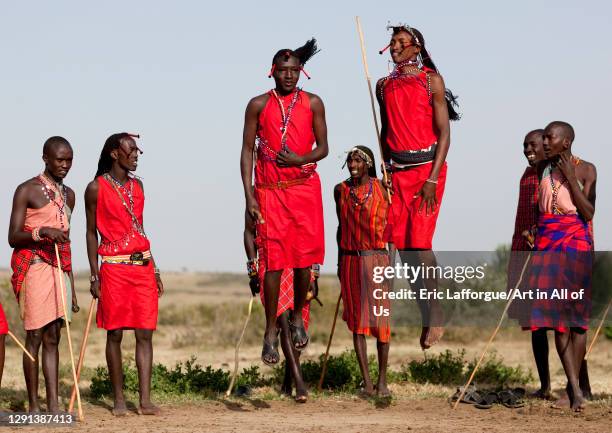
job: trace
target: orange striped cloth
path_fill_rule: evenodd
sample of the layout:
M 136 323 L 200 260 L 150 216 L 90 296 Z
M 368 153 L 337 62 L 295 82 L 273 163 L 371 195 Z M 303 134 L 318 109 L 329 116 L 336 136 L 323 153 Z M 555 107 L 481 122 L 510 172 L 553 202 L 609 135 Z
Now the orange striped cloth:
M 389 266 L 389 256 L 385 254 L 366 255 L 342 255 L 340 259 L 340 279 L 343 304 L 343 319 L 353 333 L 373 336 L 382 342 L 388 342 L 390 338 L 390 321 L 388 316 L 374 315 L 382 308 L 390 309 L 390 301 L 373 299 L 374 289 L 381 289 L 386 293 L 389 289 L 389 282 L 385 280 L 379 284 L 373 282 L 373 270 L 375 266 Z M 387 228 L 387 219 L 389 207 L 384 190 L 378 179 L 372 179 L 372 191 L 370 196 L 366 199 L 370 189 L 370 183 L 357 187 L 351 197 L 350 180 L 344 182 L 339 185 L 339 218 L 341 237 L 339 246 L 341 250 L 356 251 L 383 249 L 390 234 Z

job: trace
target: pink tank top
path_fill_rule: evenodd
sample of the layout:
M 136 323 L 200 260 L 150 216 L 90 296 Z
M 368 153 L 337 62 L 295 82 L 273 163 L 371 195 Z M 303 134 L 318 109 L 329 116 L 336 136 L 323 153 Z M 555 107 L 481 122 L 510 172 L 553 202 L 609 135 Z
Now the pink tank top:
M 539 209 L 540 213 L 546 213 L 551 214 L 555 213 L 568 215 L 577 213 L 577 208 L 573 202 L 566 178 L 561 174 L 559 170 L 552 171 L 552 176 L 550 170 L 546 169 L 539 185 Z M 556 205 L 556 212 L 553 203 L 554 198 L 553 183 L 554 185 L 554 190 L 557 190 Z

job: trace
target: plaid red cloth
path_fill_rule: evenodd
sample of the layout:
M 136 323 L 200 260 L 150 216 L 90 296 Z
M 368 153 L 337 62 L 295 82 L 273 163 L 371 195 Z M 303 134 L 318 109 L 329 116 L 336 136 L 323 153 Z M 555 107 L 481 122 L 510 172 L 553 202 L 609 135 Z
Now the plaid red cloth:
M 277 318 L 286 311 L 294 309 L 294 292 L 293 269 L 284 269 L 282 272 L 281 277 L 279 294 L 277 306 Z M 260 284 L 260 297 L 261 301 L 265 306 L 264 289 L 265 266 L 264 262 L 260 260 L 259 274 Z M 302 317 L 306 331 L 308 328 L 309 320 L 310 302 L 307 301 L 302 311 Z M 311 282 L 315 279 L 311 272 Z
M 11 259 L 11 266 L 12 272 L 11 282 L 15 296 L 18 298 L 18 296 L 24 281 L 32 259 L 35 255 L 39 257 L 46 263 L 57 268 L 57 262 L 55 252 L 54 243 L 46 238 L 39 242 L 34 242 L 26 247 L 14 249 Z M 63 272 L 69 272 L 72 270 L 71 263 L 71 250 L 70 243 L 59 243 L 58 248 Z M 31 229 L 26 227 L 23 231 L 31 231 Z
M 533 226 L 537 224 L 538 216 L 538 192 L 539 182 L 536 169 L 532 167 L 527 167 L 520 180 L 519 198 L 515 220 L 515 225 L 511 249 L 513 251 L 529 251 L 530 249 L 522 234 L 526 230 L 530 230 Z
M 549 299 L 537 299 L 533 301 L 531 313 L 531 329 L 551 328 L 564 332 L 571 327 L 581 327 L 587 330 L 591 311 L 592 238 L 589 226 L 579 215 L 562 215 L 544 214 L 539 217 L 535 248 L 531 263 L 530 287 L 538 291 L 547 293 Z M 571 294 L 585 290 L 581 299 L 571 300 Z M 550 299 L 554 293 L 564 296 L 563 290 L 567 290 L 567 297 L 560 299 Z

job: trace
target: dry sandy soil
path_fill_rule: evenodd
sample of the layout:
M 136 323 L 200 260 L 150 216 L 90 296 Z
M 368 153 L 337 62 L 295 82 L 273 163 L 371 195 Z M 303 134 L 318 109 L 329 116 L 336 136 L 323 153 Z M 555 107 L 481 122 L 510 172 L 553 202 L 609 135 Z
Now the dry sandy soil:
M 538 404 L 515 410 L 496 408 L 486 411 L 464 406 L 454 411 L 444 402 L 439 399 L 394 402 L 390 407 L 378 408 L 373 404 L 357 399 L 345 399 L 327 398 L 298 406 L 289 401 L 246 400 L 234 402 L 208 402 L 196 405 L 166 406 L 161 417 L 145 417 L 132 414 L 120 419 L 113 419 L 106 407 L 86 405 L 86 421 L 77 425 L 78 431 L 99 432 L 119 431 L 126 432 L 196 432 L 200 431 L 229 432 L 284 432 L 288 431 L 303 432 L 452 432 L 478 432 L 503 433 L 518 431 L 578 433 L 610 431 L 612 412 L 609 407 L 591 408 L 587 414 L 575 415 Z M 19 431 L 40 431 L 40 428 L 23 428 Z M 76 431 L 72 428 L 54 429 L 54 431 Z
M 348 394 L 316 396 L 303 406 L 277 396 L 276 390 L 265 390 L 248 399 L 212 400 L 160 403 L 164 413 L 159 417 L 142 417 L 133 412 L 123 419 L 113 419 L 107 401 L 87 400 L 84 406 L 86 420 L 75 429 L 66 427 L 64 431 L 181 432 L 201 431 L 240 432 L 274 432 L 278 431 L 319 432 L 438 432 L 442 431 L 499 432 L 519 431 L 584 432 L 612 432 L 612 341 L 601 338 L 589 360 L 591 383 L 597 398 L 583 414 L 573 414 L 566 410 L 552 409 L 547 402 L 529 401 L 526 407 L 513 410 L 499 406 L 489 410 L 479 410 L 463 404 L 454 412 L 445 400 L 454 390 L 449 387 L 407 384 L 390 386 L 395 397 L 388 405 L 364 400 Z M 244 279 L 225 275 L 176 273 L 165 275 L 166 292 L 159 305 L 164 318 L 155 337 L 155 361 L 171 366 L 196 354 L 200 364 L 226 368 L 233 363 L 233 343 L 242 325 L 249 296 Z M 493 345 L 508 366 L 520 365 L 536 374 L 528 334 L 504 329 Z M 322 297 L 325 307 L 316 311 L 311 330 L 313 341 L 304 356 L 314 358 L 324 351 L 337 294 L 334 278 L 328 278 Z M 7 409 L 6 399 L 18 400 L 25 398 L 20 352 L 12 343 L 8 343 L 4 376 L 2 381 L 3 411 Z M 477 356 L 483 348 L 490 330 L 465 329 L 461 331 L 449 331 L 448 338 L 430 351 L 435 353 L 448 349 L 466 348 L 468 359 Z M 240 356 L 241 368 L 252 364 L 259 365 L 264 373 L 270 372 L 259 360 L 262 316 L 262 306 L 257 302 L 249 332 Z M 397 369 L 404 362 L 423 357 L 416 334 L 392 340 L 389 368 Z M 87 283 L 82 277 L 77 280 L 77 291 L 82 310 L 73 326 L 75 352 L 79 347 L 89 304 Z M 104 364 L 105 333 L 93 327 L 85 361 L 87 368 Z M 339 353 L 352 346 L 351 337 L 343 323 L 339 321 L 331 353 Z M 564 385 L 564 375 L 552 342 L 550 359 L 553 389 L 559 391 Z M 64 333 L 60 356 L 64 383 L 68 385 L 70 373 L 68 352 Z M 133 357 L 133 336 L 124 338 L 124 358 Z M 21 333 L 19 320 L 12 311 L 6 311 L 13 330 Z M 226 310 L 217 317 L 213 311 L 222 304 L 236 311 L 230 319 Z M 4 310 L 16 307 L 13 300 L 3 294 Z M 374 341 L 369 341 L 369 352 L 375 353 Z M 86 380 L 80 387 L 85 390 L 89 385 Z M 528 389 L 533 390 L 538 383 L 530 383 Z M 41 397 L 44 398 L 44 386 L 41 382 Z M 41 430 L 22 427 L 21 431 Z M 7 276 L 0 272 L 0 282 Z M 231 330 L 222 334 L 220 328 Z M 22 403 L 12 401 L 11 407 Z

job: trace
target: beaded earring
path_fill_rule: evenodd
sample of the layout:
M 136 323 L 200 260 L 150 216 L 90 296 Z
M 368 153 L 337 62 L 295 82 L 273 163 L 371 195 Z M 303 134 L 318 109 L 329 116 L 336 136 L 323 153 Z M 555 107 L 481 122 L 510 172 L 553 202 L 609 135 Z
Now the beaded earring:
M 276 64 L 273 64 L 268 75 L 268 78 L 271 78 L 276 68 Z
M 302 71 L 309 81 L 311 78 L 304 68 L 303 66 L 300 66 L 301 73 Z

